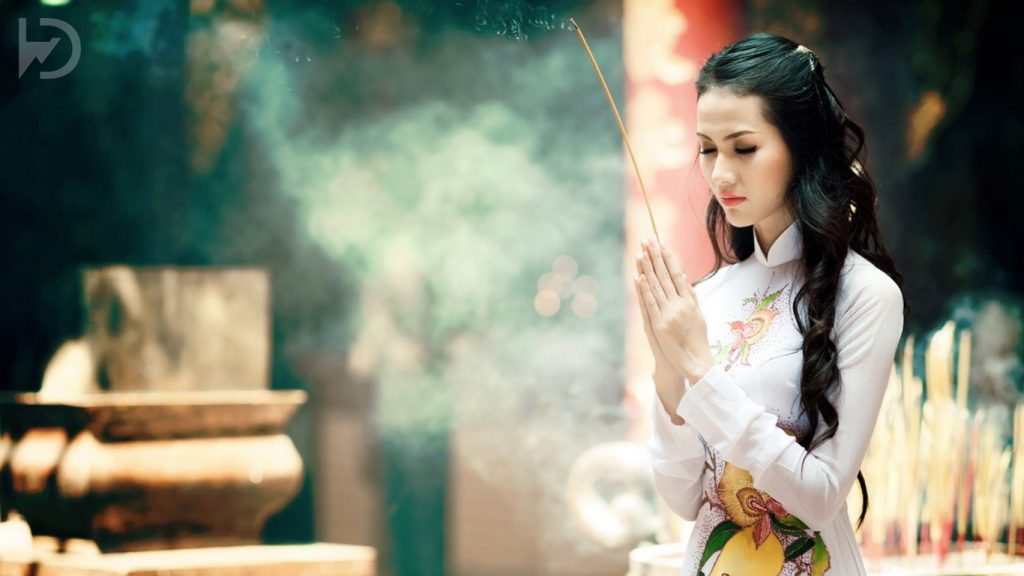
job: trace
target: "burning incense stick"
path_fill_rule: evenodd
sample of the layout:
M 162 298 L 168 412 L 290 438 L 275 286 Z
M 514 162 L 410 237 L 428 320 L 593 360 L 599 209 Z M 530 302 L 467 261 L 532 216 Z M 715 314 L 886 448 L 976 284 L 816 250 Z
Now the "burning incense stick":
M 573 27 L 589 58 L 605 93 L 621 133 L 636 173 L 655 236 L 660 244 L 660 240 L 651 207 L 637 161 L 634 154 L 625 128 L 611 93 L 601 71 L 580 27 L 571 17 L 569 21 Z
M 952 530 L 955 521 L 956 483 L 959 478 L 957 467 L 956 437 L 958 414 L 953 387 L 953 357 L 955 324 L 950 320 L 929 339 L 925 354 L 927 397 L 923 419 L 933 448 L 928 455 L 928 474 L 924 513 L 929 523 L 929 537 L 933 552 L 941 564 L 949 550 Z
M 957 414 L 959 419 L 956 424 L 956 461 L 953 472 L 958 475 L 958 480 L 956 510 L 956 522 L 959 548 L 963 550 L 968 521 L 968 509 L 970 497 L 966 455 L 968 443 L 966 431 L 968 426 L 969 415 L 968 408 L 968 398 L 970 374 L 971 333 L 969 329 L 964 329 L 960 332 L 958 341 L 956 391 Z
M 910 557 L 916 556 L 918 551 L 919 525 L 921 514 L 922 489 L 924 485 L 920 446 L 922 429 L 922 384 L 920 378 L 913 374 L 915 337 L 911 334 L 905 342 L 901 366 L 902 374 L 904 409 L 904 418 L 908 432 L 907 444 L 908 462 L 910 469 L 908 489 L 902 527 L 901 544 Z

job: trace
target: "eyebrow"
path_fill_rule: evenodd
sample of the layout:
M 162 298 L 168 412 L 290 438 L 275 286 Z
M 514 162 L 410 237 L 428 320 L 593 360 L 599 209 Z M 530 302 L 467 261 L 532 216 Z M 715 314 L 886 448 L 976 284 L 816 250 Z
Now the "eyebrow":
M 745 134 L 755 134 L 759 132 L 748 130 L 741 130 L 730 134 L 725 137 L 724 140 L 729 140 Z M 696 134 L 699 136 L 709 140 L 714 140 L 703 133 L 697 132 Z

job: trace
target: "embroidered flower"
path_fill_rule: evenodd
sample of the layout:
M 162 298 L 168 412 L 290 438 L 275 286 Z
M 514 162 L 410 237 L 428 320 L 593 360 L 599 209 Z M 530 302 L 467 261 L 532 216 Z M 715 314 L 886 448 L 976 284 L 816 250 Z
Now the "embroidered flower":
M 752 344 L 758 341 L 767 331 L 775 317 L 780 313 L 776 308 L 767 308 L 758 310 L 751 314 L 745 322 L 733 322 L 731 326 L 734 331 L 738 332 L 738 342 L 744 342 Z
M 753 526 L 753 534 L 755 546 L 760 547 L 772 532 L 771 514 L 780 517 L 790 516 L 786 509 L 768 494 L 753 487 L 751 475 L 745 470 L 727 463 L 717 488 L 719 498 L 729 518 L 737 525 L 743 527 Z
M 737 361 L 744 365 L 749 365 L 749 358 L 753 346 L 765 336 L 773 322 L 780 312 L 774 303 L 788 286 L 782 288 L 770 294 L 766 290 L 764 294 L 755 293 L 752 297 L 744 300 L 743 304 L 753 304 L 755 309 L 746 319 L 729 322 L 729 327 L 735 336 L 733 341 L 729 344 L 716 343 L 711 347 L 716 353 L 715 361 L 719 363 L 726 362 L 724 367 L 728 371 Z

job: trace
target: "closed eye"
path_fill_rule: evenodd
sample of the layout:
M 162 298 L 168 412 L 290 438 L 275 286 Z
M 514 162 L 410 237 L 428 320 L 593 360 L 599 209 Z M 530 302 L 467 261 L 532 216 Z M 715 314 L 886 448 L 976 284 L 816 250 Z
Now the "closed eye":
M 750 154 L 756 151 L 757 147 L 749 147 L 747 148 L 737 148 L 736 151 L 739 154 Z M 705 155 L 714 153 L 717 150 L 712 148 L 713 149 L 703 149 L 699 150 L 699 154 Z

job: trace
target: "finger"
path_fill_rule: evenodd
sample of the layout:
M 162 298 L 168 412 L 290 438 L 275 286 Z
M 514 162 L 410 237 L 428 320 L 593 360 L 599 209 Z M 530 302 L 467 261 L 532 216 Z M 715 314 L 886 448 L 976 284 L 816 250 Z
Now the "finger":
M 647 242 L 646 247 L 656 275 L 657 280 L 665 294 L 670 297 L 682 294 L 682 292 L 678 291 L 666 265 L 664 257 L 664 251 L 659 244 Z
M 649 311 L 648 311 L 645 299 L 643 297 L 642 289 L 640 283 L 640 277 L 638 274 L 634 280 L 635 286 L 637 291 L 645 332 L 647 332 L 649 337 L 652 333 L 651 331 L 650 316 Z
M 641 278 L 647 277 L 648 283 L 648 287 L 651 291 L 652 295 L 658 303 L 659 309 L 667 305 L 667 298 L 659 282 L 655 281 L 655 272 L 651 261 L 648 252 L 644 249 L 641 264 Z
M 660 307 L 653 293 L 650 281 L 648 280 L 646 275 L 640 275 L 640 282 L 641 296 L 644 302 L 649 317 L 652 321 L 660 316 Z
M 653 354 L 657 356 L 660 351 L 660 346 L 655 335 L 651 319 L 651 315 L 645 300 L 642 295 L 642 289 L 640 283 L 639 276 L 637 276 L 635 282 L 638 294 L 641 295 L 639 299 L 643 325 L 643 329 L 650 348 Z
M 635 276 L 635 285 L 638 292 L 644 332 L 651 350 L 655 357 L 656 364 L 658 354 L 663 354 L 654 331 L 648 306 L 647 301 L 643 296 L 643 288 L 641 287 L 640 276 Z
M 670 276 L 677 293 L 681 295 L 688 294 L 693 294 L 693 288 L 678 262 L 672 252 L 663 248 L 662 253 Z
M 638 292 L 640 296 L 642 316 L 644 323 L 644 327 L 648 334 L 652 339 L 652 344 L 654 340 L 653 326 L 651 306 L 653 303 L 655 311 L 659 311 L 657 307 L 656 300 L 644 298 L 643 287 L 641 279 L 641 276 L 637 276 L 636 281 Z M 648 289 L 648 295 L 650 292 Z

